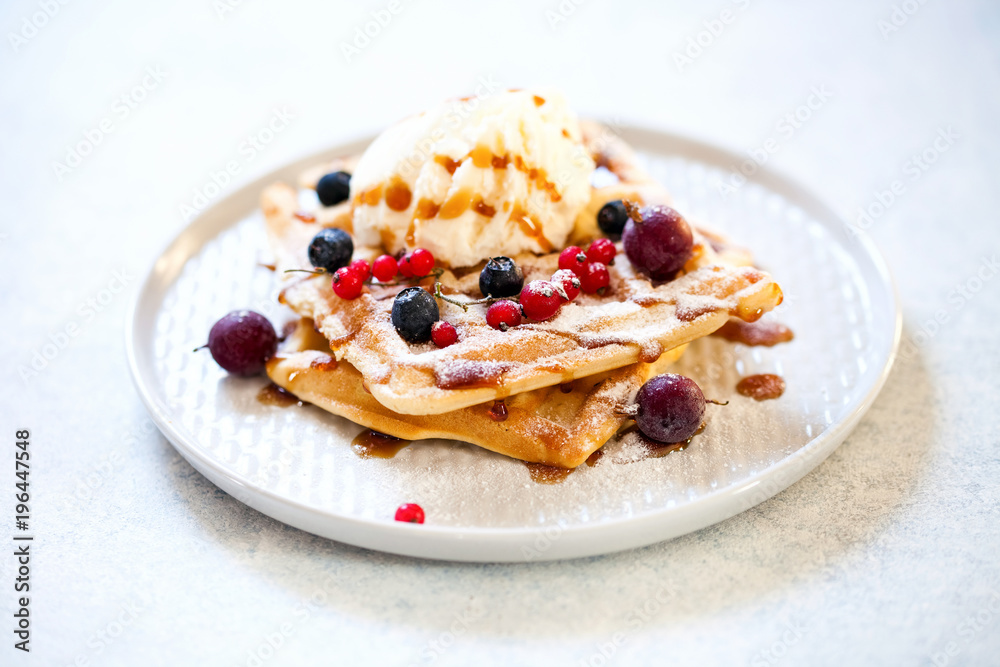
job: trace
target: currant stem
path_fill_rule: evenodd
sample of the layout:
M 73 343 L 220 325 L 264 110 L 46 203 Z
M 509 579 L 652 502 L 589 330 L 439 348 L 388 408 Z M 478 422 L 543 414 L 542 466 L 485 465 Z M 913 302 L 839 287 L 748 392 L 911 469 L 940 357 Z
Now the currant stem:
M 441 282 L 435 282 L 433 295 L 437 298 L 460 307 L 466 312 L 469 306 L 491 303 L 503 300 L 519 301 L 519 297 L 485 297 L 481 299 L 469 301 L 459 301 L 443 294 L 441 290 Z
M 444 269 L 438 267 L 433 269 L 430 273 L 425 276 L 409 278 L 406 278 L 402 280 L 396 280 L 392 282 L 377 282 L 374 278 L 370 278 L 364 282 L 364 284 L 374 286 L 381 286 L 385 287 L 402 285 L 403 284 L 408 284 L 412 285 L 432 275 L 437 280 L 444 273 Z
M 638 403 L 634 403 L 623 407 L 616 408 L 614 411 L 614 415 L 621 417 L 633 418 L 637 415 L 639 408 Z
M 284 271 L 284 273 L 295 272 L 302 272 L 309 273 L 315 275 L 323 275 L 329 273 L 323 269 L 308 270 L 302 269 L 289 269 Z
M 717 405 L 724 406 L 728 405 L 729 401 L 727 401 L 721 402 L 716 400 L 710 399 L 706 399 L 706 403 L 709 403 Z
M 637 224 L 642 224 L 642 218 L 639 206 L 628 199 L 623 200 L 623 204 L 629 217 Z

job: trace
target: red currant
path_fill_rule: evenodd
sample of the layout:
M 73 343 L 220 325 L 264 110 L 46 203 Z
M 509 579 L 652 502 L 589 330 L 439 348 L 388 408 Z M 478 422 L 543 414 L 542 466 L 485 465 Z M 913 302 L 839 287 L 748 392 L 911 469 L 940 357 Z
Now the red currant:
M 603 288 L 606 288 L 610 282 L 610 276 L 606 265 L 598 262 L 590 262 L 587 265 L 583 274 L 580 278 L 582 292 L 591 294 L 596 293 Z
M 577 297 L 581 290 L 581 282 L 578 276 L 570 270 L 564 269 L 560 269 L 551 277 L 551 282 L 556 286 L 561 299 L 565 301 L 571 301 Z M 560 287 L 563 292 L 559 292 Z
M 372 268 L 369 262 L 363 259 L 357 259 L 350 263 L 347 267 L 358 273 L 361 278 L 362 282 L 367 280 L 371 276 Z
M 528 283 L 521 292 L 520 303 L 526 317 L 533 320 L 542 321 L 549 319 L 557 313 L 561 304 L 561 299 L 555 286 L 548 281 L 535 280 Z
M 423 510 L 419 505 L 411 503 L 407 503 L 399 506 L 395 514 L 395 521 L 424 524 L 425 515 Z
M 614 244 L 610 239 L 604 238 L 599 238 L 592 242 L 586 253 L 587 257 L 592 261 L 601 263 L 607 265 L 613 260 L 616 254 L 616 249 Z
M 399 274 L 406 278 L 413 278 L 415 275 L 411 261 L 412 257 L 408 252 L 398 260 L 398 268 Z
M 522 318 L 521 308 L 515 302 L 508 300 L 501 300 L 493 303 L 487 308 L 486 318 L 487 322 L 492 328 L 506 331 L 508 328 L 515 327 L 521 324 Z
M 392 281 L 398 271 L 398 265 L 395 259 L 388 255 L 380 255 L 374 262 L 372 269 L 372 273 L 377 280 L 384 283 Z
M 579 246 L 569 246 L 560 253 L 559 260 L 559 268 L 573 271 L 573 272 L 581 276 L 587 261 L 587 256 Z
M 439 320 L 432 325 L 431 332 L 431 338 L 435 345 L 440 348 L 444 348 L 450 346 L 458 341 L 458 335 L 456 330 L 451 323 Z
M 435 258 L 431 252 L 422 248 L 417 248 L 409 254 L 409 262 L 415 277 L 424 277 L 430 274 L 435 264 Z
M 363 286 L 363 281 L 360 274 L 356 271 L 348 267 L 342 267 L 335 272 L 332 279 L 332 287 L 334 292 L 341 298 L 348 300 L 352 300 L 356 298 L 361 294 Z

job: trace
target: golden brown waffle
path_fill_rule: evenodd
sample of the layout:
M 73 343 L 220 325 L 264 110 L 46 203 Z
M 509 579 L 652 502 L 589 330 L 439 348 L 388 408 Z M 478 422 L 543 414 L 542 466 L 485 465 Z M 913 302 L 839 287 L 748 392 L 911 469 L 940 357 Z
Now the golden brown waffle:
M 336 363 L 326 351 L 327 340 L 316 332 L 311 321 L 302 319 L 282 345 L 277 355 L 268 362 L 267 371 L 272 381 L 301 399 L 365 427 L 405 440 L 440 438 L 463 441 L 522 460 L 569 468 L 580 465 L 621 427 L 624 418 L 615 414 L 616 410 L 628 404 L 645 381 L 662 371 L 682 354 L 684 346 L 663 354 L 654 364 L 639 363 L 604 374 L 587 377 L 559 387 L 548 387 L 512 396 L 505 401 L 507 418 L 498 422 L 491 414 L 492 404 L 478 405 L 436 415 L 407 415 L 390 411 L 365 391 L 361 374 L 347 362 Z
M 441 414 L 628 366 L 639 361 L 652 362 L 668 351 L 717 330 L 731 315 L 752 321 L 781 302 L 781 289 L 767 274 L 750 267 L 734 267 L 741 255 L 721 248 L 717 240 L 695 233 L 695 254 L 680 278 L 656 286 L 635 273 L 622 252 L 610 268 L 611 284 L 604 295 L 581 295 L 547 322 L 525 324 L 503 333 L 485 325 L 485 305 L 462 308 L 439 300 L 441 317 L 456 326 L 460 342 L 442 350 L 428 344 L 410 345 L 399 336 L 389 320 L 393 297 L 402 287 L 370 287 L 356 300 L 344 301 L 333 294 L 329 277 L 278 273 L 288 280 L 280 299 L 302 317 L 314 320 L 337 360 L 347 360 L 361 375 L 375 400 L 394 412 L 417 415 Z M 285 184 L 275 184 L 264 190 L 262 204 L 278 270 L 310 268 L 304 251 L 321 223 L 350 230 L 349 203 L 317 211 L 315 222 L 297 214 L 299 193 Z M 600 133 L 588 124 L 585 136 L 597 162 L 615 173 L 620 181 L 612 189 L 594 188 L 593 199 L 601 204 L 624 195 L 647 201 L 664 201 L 667 195 L 637 165 L 632 151 L 613 135 Z M 445 294 L 458 299 L 477 299 L 479 266 L 445 273 L 439 277 Z M 558 253 L 540 256 L 525 254 L 514 258 L 525 274 L 525 280 L 548 279 L 557 268 Z M 307 185 L 326 169 L 350 167 L 348 157 L 344 162 L 319 166 L 301 179 Z M 371 259 L 382 251 L 377 248 L 356 248 L 356 256 Z M 576 234 L 583 239 L 592 233 L 582 228 Z M 429 278 L 420 283 L 429 289 L 434 281 Z

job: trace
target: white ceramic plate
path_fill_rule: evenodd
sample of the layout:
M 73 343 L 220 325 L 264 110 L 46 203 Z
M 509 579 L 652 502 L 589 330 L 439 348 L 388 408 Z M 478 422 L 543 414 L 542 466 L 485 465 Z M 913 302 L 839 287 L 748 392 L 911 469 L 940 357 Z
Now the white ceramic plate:
M 819 464 L 845 439 L 870 406 L 887 377 L 900 336 L 900 311 L 885 263 L 867 238 L 847 235 L 844 221 L 806 191 L 765 168 L 725 198 L 716 185 L 744 157 L 677 136 L 633 128 L 620 132 L 642 155 L 649 168 L 675 195 L 677 208 L 691 218 L 705 220 L 751 248 L 758 260 L 781 284 L 787 297 L 772 317 L 792 327 L 796 340 L 771 348 L 751 348 L 712 338 L 695 342 L 676 368 L 697 380 L 708 397 L 731 400 L 727 407 L 709 406 L 709 427 L 687 450 L 635 463 L 618 465 L 609 454 L 593 467 L 582 466 L 559 485 L 535 484 L 523 463 L 465 444 L 441 441 L 417 441 L 389 460 L 358 458 L 349 446 L 360 427 L 311 406 L 282 408 L 260 404 L 255 397 L 266 380 L 227 377 L 206 352 L 193 353 L 216 319 L 232 309 L 252 308 L 279 322 L 288 315 L 276 302 L 275 276 L 257 263 L 268 256 L 257 201 L 262 187 L 278 179 L 293 182 L 304 166 L 362 149 L 368 140 L 330 149 L 274 172 L 216 203 L 184 230 L 155 263 L 136 299 L 127 334 L 128 359 L 138 391 L 162 432 L 195 468 L 234 497 L 268 515 L 309 532 L 355 545 L 411 556 L 468 561 L 546 560 L 594 555 L 650 544 L 708 526 L 754 506 L 789 486 Z M 781 399 L 757 403 L 734 392 L 738 377 L 765 371 L 784 376 L 788 389 Z M 427 522 L 418 526 L 392 520 L 397 505 L 416 501 L 426 510 Z

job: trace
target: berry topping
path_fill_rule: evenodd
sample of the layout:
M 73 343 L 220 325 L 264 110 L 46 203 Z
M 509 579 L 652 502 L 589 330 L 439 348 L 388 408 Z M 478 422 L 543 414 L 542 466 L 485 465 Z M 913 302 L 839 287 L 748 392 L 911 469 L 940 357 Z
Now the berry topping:
M 606 265 L 599 262 L 589 262 L 585 268 L 583 275 L 580 276 L 581 288 L 583 292 L 590 294 L 599 292 L 602 288 L 606 288 L 610 282 L 610 276 Z
M 353 242 L 349 234 L 343 230 L 335 228 L 324 228 L 312 240 L 308 249 L 308 259 L 314 267 L 321 268 L 331 273 L 342 267 L 347 266 L 350 262 L 354 247 Z
M 481 293 L 486 297 L 506 297 L 515 296 L 520 293 L 524 280 L 523 274 L 520 268 L 508 257 L 501 256 L 490 258 L 480 274 L 479 285 Z
M 335 271 L 332 280 L 332 288 L 335 294 L 341 298 L 348 300 L 352 300 L 356 298 L 361 294 L 363 286 L 363 281 L 362 274 L 356 270 L 349 267 L 343 267 Z
M 434 267 L 435 261 L 433 254 L 428 250 L 421 248 L 417 248 L 408 254 L 409 264 L 415 277 L 424 277 L 430 274 Z
M 486 314 L 486 321 L 490 327 L 503 331 L 521 324 L 522 318 L 521 309 L 517 303 L 509 300 L 502 300 L 492 303 L 488 308 Z
M 377 280 L 384 283 L 391 282 L 398 272 L 398 265 L 396 261 L 392 256 L 386 255 L 382 255 L 375 259 L 372 268 L 372 273 Z
M 597 214 L 597 221 L 600 228 L 606 235 L 616 237 L 621 235 L 624 227 L 628 219 L 628 214 L 622 200 L 616 200 L 606 203 Z
M 395 521 L 424 524 L 425 515 L 423 510 L 419 505 L 411 503 L 407 503 L 399 506 L 395 514 Z
M 339 171 L 327 174 L 320 178 L 316 186 L 316 192 L 321 203 L 325 206 L 332 206 L 349 199 L 351 175 L 343 171 Z
M 587 262 L 587 257 L 580 247 L 576 246 L 569 246 L 560 253 L 558 265 L 560 269 L 570 270 L 580 276 Z
M 551 279 L 552 284 L 556 287 L 558 293 L 563 301 L 573 301 L 579 294 L 582 286 L 580 278 L 571 270 L 561 269 L 554 273 Z
M 617 252 L 614 244 L 610 239 L 604 238 L 599 238 L 592 242 L 586 253 L 587 257 L 592 261 L 601 263 L 606 265 L 612 262 Z
M 207 346 L 216 362 L 225 370 L 236 375 L 249 376 L 258 374 L 264 370 L 265 362 L 273 356 L 277 347 L 277 335 L 272 325 L 263 315 L 249 310 L 232 311 L 216 322 L 210 330 Z
M 371 264 L 366 260 L 362 259 L 358 259 L 351 262 L 347 267 L 359 274 L 362 281 L 366 281 L 371 275 L 372 269 Z
M 458 338 L 457 331 L 451 323 L 439 320 L 432 325 L 431 332 L 431 338 L 434 344 L 440 348 L 445 348 L 457 342 Z
M 681 375 L 667 373 L 654 377 L 641 387 L 636 397 L 637 406 L 636 423 L 639 429 L 645 436 L 657 441 L 668 443 L 682 442 L 693 436 L 700 426 L 704 417 L 706 400 L 699 386 L 691 379 Z
M 412 258 L 408 252 L 400 258 L 397 263 L 399 274 L 405 278 L 413 278 L 415 275 L 411 262 Z
M 547 320 L 557 313 L 561 304 L 561 298 L 555 286 L 549 281 L 534 280 L 528 283 L 521 292 L 520 301 L 523 312 L 527 318 L 538 321 Z
M 408 287 L 395 296 L 391 312 L 391 319 L 392 323 L 402 338 L 410 343 L 420 343 L 428 341 L 431 337 L 432 326 L 440 317 L 439 310 L 436 299 L 428 292 L 420 287 Z
M 649 206 L 640 208 L 630 202 L 624 202 L 630 217 L 623 231 L 623 241 L 625 252 L 629 260 L 637 269 L 646 273 L 654 280 L 671 280 L 692 255 L 693 241 L 692 231 L 685 220 L 676 210 L 664 205 Z

